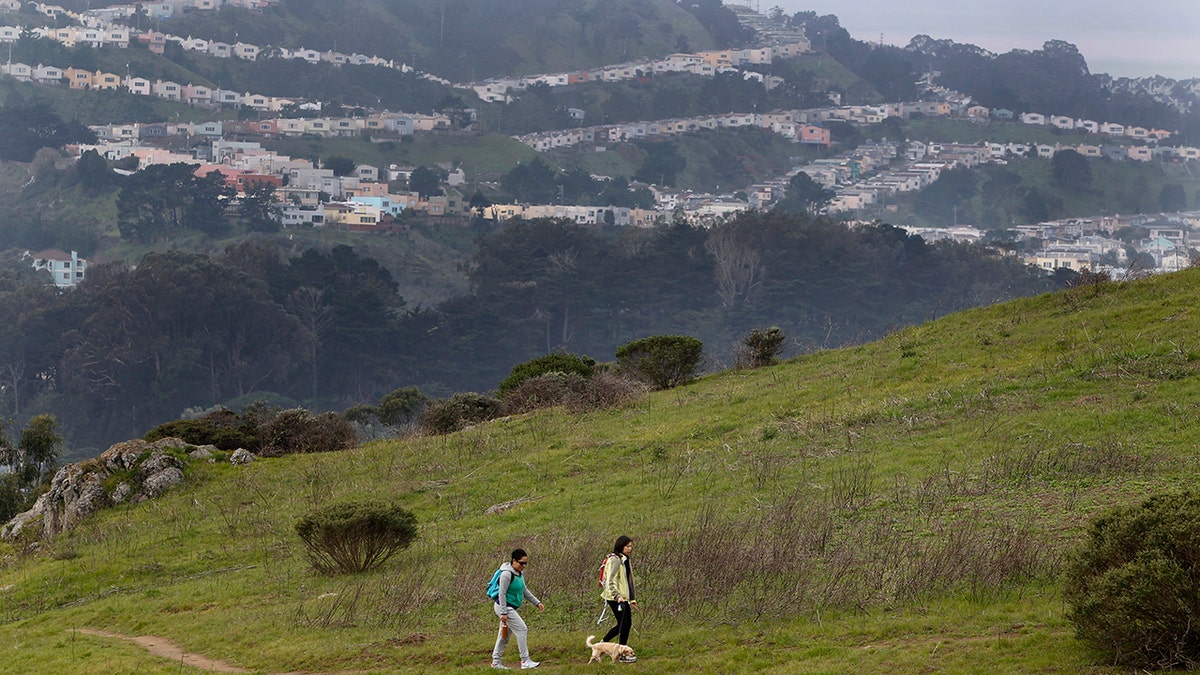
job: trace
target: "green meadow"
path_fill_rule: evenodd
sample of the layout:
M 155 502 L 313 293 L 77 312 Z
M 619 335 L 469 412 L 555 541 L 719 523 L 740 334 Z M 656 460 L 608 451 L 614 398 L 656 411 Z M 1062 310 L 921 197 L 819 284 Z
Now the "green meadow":
M 625 408 L 574 416 L 558 409 L 500 419 L 452 435 L 373 442 L 348 452 L 260 459 L 246 467 L 198 460 L 188 466 L 186 483 L 157 500 L 107 509 L 35 552 L 4 548 L 0 565 L 0 673 L 204 673 L 185 659 L 159 656 L 120 636 L 157 636 L 220 666 L 256 673 L 376 673 L 475 672 L 487 667 L 496 626 L 483 591 L 491 572 L 518 545 L 530 553 L 527 581 L 547 609 L 524 608 L 533 656 L 550 672 L 589 672 L 584 637 L 603 633 L 595 569 L 618 534 L 631 535 L 639 603 L 632 639 L 639 663 L 602 666 L 657 673 L 1114 673 L 1076 640 L 1060 590 L 1060 574 L 1092 518 L 1112 506 L 1195 486 L 1200 432 L 1199 269 L 1131 282 L 1097 284 L 952 315 L 862 346 L 798 356 L 771 368 L 718 372 L 674 390 L 654 393 Z M 320 505 L 359 497 L 395 501 L 416 514 L 421 525 L 418 541 L 376 571 L 359 576 L 322 576 L 311 570 L 292 528 L 301 515 Z

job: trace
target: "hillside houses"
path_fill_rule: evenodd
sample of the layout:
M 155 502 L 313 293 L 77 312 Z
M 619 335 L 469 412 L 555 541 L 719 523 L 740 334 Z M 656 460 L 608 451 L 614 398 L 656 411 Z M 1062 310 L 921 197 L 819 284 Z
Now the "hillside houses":
M 101 141 L 118 141 L 159 139 L 171 136 L 187 137 L 196 136 L 224 137 L 229 136 L 296 137 L 306 136 L 339 137 L 366 135 L 399 137 L 411 135 L 417 132 L 434 132 L 450 128 L 452 123 L 448 116 L 441 114 L 411 114 L 386 112 L 363 118 L 267 118 L 255 120 L 218 120 L 207 122 L 162 124 L 158 123 L 146 123 L 95 125 L 89 127 Z M 206 89 L 160 81 L 150 85 L 161 97 L 184 101 L 204 95 Z M 263 112 L 271 112 L 288 103 L 290 99 L 278 99 L 247 95 L 247 99 L 239 95 L 243 105 L 254 107 Z
M 497 78 L 457 85 L 472 91 L 484 102 L 509 103 L 517 94 L 537 85 L 559 87 L 591 82 L 611 82 L 632 80 L 671 73 L 687 73 L 708 77 L 727 72 L 742 72 L 743 66 L 768 65 L 776 58 L 789 58 L 810 50 L 810 45 L 805 37 L 797 37 L 789 42 L 735 50 L 712 50 L 693 53 L 675 53 L 662 58 L 615 64 L 592 69 L 561 73 L 537 74 L 523 77 Z M 782 78 L 767 76 L 747 70 L 743 76 L 762 82 L 768 90 L 784 82 Z
M 641 139 L 662 138 L 704 130 L 745 127 L 757 127 L 770 130 L 798 143 L 831 145 L 829 130 L 815 125 L 794 122 L 795 114 L 784 111 L 763 114 L 749 113 L 733 113 L 620 124 L 573 128 L 528 134 L 516 137 L 521 142 L 540 152 L 558 148 L 585 145 L 600 147 Z
M 1152 268 L 1146 271 L 1163 272 L 1175 271 L 1191 266 L 1194 243 L 1190 230 L 1200 224 L 1200 211 L 1168 215 L 1155 214 L 1068 219 L 1015 228 L 1023 238 L 1044 240 L 1039 250 L 1023 257 L 1026 263 L 1048 272 L 1058 268 L 1074 270 L 1108 270 L 1119 276 L 1136 263 L 1128 257 L 1130 250 L 1139 255 L 1142 261 L 1152 260 Z M 1118 230 L 1136 226 L 1145 228 L 1148 236 L 1131 244 L 1111 237 Z

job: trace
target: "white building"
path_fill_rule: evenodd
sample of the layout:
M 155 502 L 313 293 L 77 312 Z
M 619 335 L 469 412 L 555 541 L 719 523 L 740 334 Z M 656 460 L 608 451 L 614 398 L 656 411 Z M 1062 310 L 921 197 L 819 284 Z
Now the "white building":
M 52 276 L 53 283 L 60 288 L 73 288 L 83 281 L 86 273 L 87 263 L 85 259 L 79 258 L 76 251 L 72 251 L 68 254 L 56 249 L 49 249 L 35 253 L 25 252 L 22 257 L 31 260 L 34 269 L 48 271 Z

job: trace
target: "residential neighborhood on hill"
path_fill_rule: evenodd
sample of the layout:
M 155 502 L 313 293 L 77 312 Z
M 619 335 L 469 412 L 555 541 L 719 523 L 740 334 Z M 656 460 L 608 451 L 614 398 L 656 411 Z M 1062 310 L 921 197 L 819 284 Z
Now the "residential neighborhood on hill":
M 801 172 L 832 193 L 824 211 L 848 217 L 933 185 L 947 169 L 1005 162 L 1014 157 L 1050 158 L 1067 149 L 1087 158 L 1172 163 L 1200 160 L 1200 148 L 1172 143 L 1173 131 L 1108 120 L 1099 121 L 1041 111 L 1018 111 L 984 106 L 960 93 L 935 85 L 928 74 L 920 81 L 926 100 L 757 112 L 739 112 L 587 126 L 582 111 L 571 111 L 575 126 L 520 135 L 515 139 L 539 152 L 565 151 L 604 152 L 632 142 L 663 140 L 704 132 L 758 127 L 795 144 L 835 150 L 830 124 L 847 124 L 864 128 L 890 120 L 953 118 L 981 125 L 1017 125 L 1086 134 L 1085 141 L 1072 144 L 1006 141 L 958 143 L 872 141 L 816 159 L 798 161 L 785 175 L 711 194 L 639 182 L 655 196 L 654 209 L 556 204 L 497 204 L 471 209 L 461 187 L 473 178 L 454 168 L 440 195 L 422 194 L 393 187 L 413 167 L 360 165 L 352 175 L 339 175 L 312 162 L 267 150 L 252 139 L 366 137 L 378 141 L 473 129 L 477 110 L 467 107 L 466 117 L 377 109 L 358 116 L 319 116 L 324 102 L 259 94 L 69 66 L 32 65 L 10 61 L 0 65 L 0 74 L 25 82 L 83 90 L 112 90 L 178 102 L 201 109 L 238 108 L 254 111 L 251 119 L 92 125 L 99 142 L 67 148 L 77 158 L 93 150 L 112 163 L 134 161 L 135 171 L 159 164 L 192 164 L 198 177 L 216 171 L 240 197 L 255 186 L 271 185 L 277 204 L 274 215 L 282 226 L 340 227 L 356 231 L 391 231 L 405 210 L 434 216 L 469 215 L 493 219 L 553 217 L 590 225 L 647 226 L 679 217 L 709 223 L 746 209 L 769 209 L 785 198 L 789 180 Z M 273 3 L 262 1 L 177 0 L 143 5 L 117 5 L 74 13 L 56 5 L 30 4 L 45 17 L 75 21 L 78 25 L 32 28 L 30 34 L 74 48 L 127 49 L 134 43 L 160 55 L 167 44 L 212 57 L 246 60 L 295 59 L 339 67 L 378 66 L 412 71 L 411 65 L 364 54 L 221 41 L 130 27 L 121 23 L 141 12 L 162 22 L 186 12 L 210 12 L 228 4 L 259 11 Z M 771 89 L 783 82 L 760 68 L 812 52 L 806 35 L 747 7 L 732 7 L 740 22 L 756 31 L 761 46 L 683 53 L 583 70 L 487 80 L 454 85 L 475 95 L 482 104 L 509 104 L 533 86 L 566 87 L 594 82 L 638 81 L 676 72 L 708 77 L 731 73 Z M 1085 258 L 1048 255 L 1029 260 L 1042 268 L 1051 257 L 1076 270 Z M 24 32 L 16 26 L 1 26 L 0 43 L 18 41 Z M 947 236 L 931 228 L 912 228 L 928 238 Z M 164 143 L 186 139 L 189 150 L 170 149 Z M 285 111 L 303 111 L 304 117 L 286 116 Z M 1064 232 L 1054 239 L 1061 253 Z M 21 9 L 11 2 L 0 11 Z

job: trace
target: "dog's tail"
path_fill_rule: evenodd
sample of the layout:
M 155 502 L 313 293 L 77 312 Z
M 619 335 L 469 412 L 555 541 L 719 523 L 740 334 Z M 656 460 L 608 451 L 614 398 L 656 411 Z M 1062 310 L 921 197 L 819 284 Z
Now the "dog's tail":
M 590 635 L 586 638 L 585 643 L 589 648 L 593 646 L 592 640 L 596 637 L 594 635 Z

